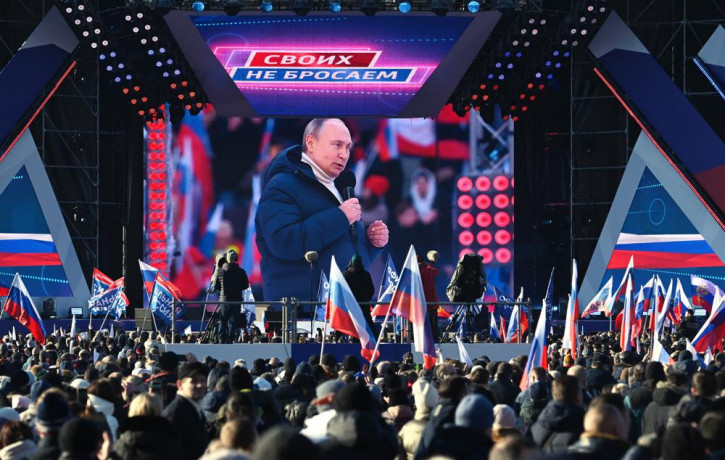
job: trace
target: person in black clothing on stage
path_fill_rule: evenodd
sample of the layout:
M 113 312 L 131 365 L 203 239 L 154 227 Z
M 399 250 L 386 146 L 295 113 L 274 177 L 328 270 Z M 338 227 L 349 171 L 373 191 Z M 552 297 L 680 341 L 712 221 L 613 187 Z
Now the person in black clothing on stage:
M 226 255 L 227 262 L 222 265 L 217 271 L 215 275 L 214 290 L 219 293 L 219 301 L 243 301 L 243 291 L 249 287 L 249 281 L 245 270 L 240 267 L 237 261 L 239 256 L 235 250 L 229 250 Z M 237 328 L 246 328 L 246 316 L 241 314 L 241 304 L 222 304 L 219 309 L 219 327 L 218 338 L 221 343 L 233 343 Z

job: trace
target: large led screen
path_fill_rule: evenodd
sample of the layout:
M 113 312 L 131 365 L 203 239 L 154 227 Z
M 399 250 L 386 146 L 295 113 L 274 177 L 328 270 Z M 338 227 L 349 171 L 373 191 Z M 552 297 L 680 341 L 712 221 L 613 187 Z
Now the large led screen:
M 290 15 L 245 15 L 232 17 L 215 15 L 186 15 L 180 12 L 167 20 L 209 98 L 221 114 L 231 115 L 287 117 L 308 116 L 359 116 L 392 117 L 435 116 L 441 108 L 480 49 L 500 16 L 496 11 L 478 15 L 454 14 L 449 16 L 384 14 L 370 17 L 357 13 L 298 16 Z M 244 100 L 236 104 L 229 92 L 229 81 Z M 217 70 L 227 77 L 227 85 L 221 84 Z

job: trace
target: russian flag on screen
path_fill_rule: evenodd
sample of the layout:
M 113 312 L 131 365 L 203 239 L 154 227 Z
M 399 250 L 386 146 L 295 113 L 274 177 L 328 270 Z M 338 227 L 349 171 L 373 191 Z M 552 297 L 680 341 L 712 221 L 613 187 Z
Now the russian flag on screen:
M 723 263 L 701 234 L 650 234 L 640 235 L 628 233 L 621 233 L 612 254 L 607 269 L 624 269 L 627 262 L 631 257 L 636 257 L 638 268 L 663 269 L 676 269 L 702 267 L 722 267 Z
M 7 233 L 0 233 L 0 267 L 56 266 L 62 264 L 51 234 Z
M 96 268 L 94 268 L 92 280 L 92 297 L 96 296 L 102 293 L 108 289 L 113 284 L 113 280 L 102 272 Z
M 3 308 L 6 313 L 17 320 L 28 329 L 39 344 L 44 345 L 46 334 L 43 323 L 37 310 L 19 274 L 16 273 Z
M 437 360 L 431 327 L 427 313 L 423 287 L 415 250 L 411 244 L 391 302 L 391 307 L 396 315 L 408 319 L 413 326 L 415 351 L 423 353 L 424 365 L 426 370 L 431 368 L 435 365 Z
M 361 354 L 367 361 L 374 361 L 380 355 L 373 356 L 376 344 L 376 339 L 370 326 L 364 318 L 361 308 L 338 267 L 334 255 L 331 260 L 329 284 L 329 292 L 327 302 L 326 317 L 330 322 L 330 327 L 335 330 L 360 339 L 361 346 Z
M 725 305 L 724 298 L 718 296 L 718 304 L 713 310 L 693 340 L 691 345 L 699 352 L 704 352 L 709 348 L 712 350 L 721 350 L 722 348 L 720 339 L 725 335 Z

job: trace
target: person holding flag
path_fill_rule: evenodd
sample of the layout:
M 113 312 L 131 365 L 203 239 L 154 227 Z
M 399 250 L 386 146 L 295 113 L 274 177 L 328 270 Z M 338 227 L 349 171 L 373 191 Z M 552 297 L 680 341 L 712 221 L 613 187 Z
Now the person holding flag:
M 350 288 L 336 263 L 334 255 L 332 256 L 330 270 L 329 291 L 327 302 L 325 319 L 329 321 L 330 327 L 334 330 L 359 339 L 361 344 L 361 355 L 372 364 L 379 355 L 375 336 Z
M 18 273 L 16 273 L 3 306 L 3 311 L 18 321 L 30 331 L 36 341 L 41 345 L 45 345 L 46 333 L 41 317 L 36 308 L 28 291 Z
M 411 245 L 395 290 L 391 303 L 392 311 L 397 315 L 409 320 L 413 330 L 414 344 L 415 351 L 423 353 L 424 368 L 428 370 L 435 366 L 437 358 L 430 322 L 426 307 L 422 281 L 414 247 Z
M 579 340 L 578 339 L 578 329 L 579 307 L 578 302 L 577 279 L 578 276 L 576 260 L 572 259 L 572 269 L 571 292 L 567 306 L 564 335 L 562 345 L 562 347 L 568 349 L 573 359 L 576 360 L 578 353 Z
M 548 371 L 548 344 L 547 331 L 549 327 L 548 313 L 551 308 L 551 300 L 553 296 L 553 280 L 554 270 L 552 270 L 546 294 L 542 302 L 542 309 L 537 322 L 534 336 L 526 365 L 519 384 L 520 389 L 524 391 L 528 388 L 530 381 L 529 377 L 532 370 L 536 367 L 542 367 Z

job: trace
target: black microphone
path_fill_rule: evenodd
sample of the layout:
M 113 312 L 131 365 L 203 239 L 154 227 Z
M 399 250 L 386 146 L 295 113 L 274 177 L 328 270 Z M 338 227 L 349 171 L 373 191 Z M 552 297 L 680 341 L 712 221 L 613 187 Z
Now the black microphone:
M 356 177 L 352 171 L 348 170 L 343 170 L 334 182 L 336 187 L 340 191 L 344 201 L 355 197 L 354 188 L 356 184 Z M 356 239 L 356 227 L 354 221 L 350 228 L 353 239 Z

